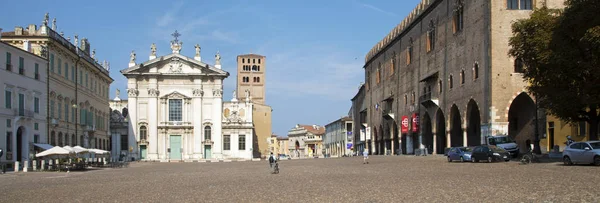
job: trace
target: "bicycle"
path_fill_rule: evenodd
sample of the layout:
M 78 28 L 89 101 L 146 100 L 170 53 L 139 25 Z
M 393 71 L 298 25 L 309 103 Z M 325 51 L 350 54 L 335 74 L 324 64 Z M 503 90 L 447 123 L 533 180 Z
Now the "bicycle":
M 271 173 L 275 174 L 278 174 L 279 172 L 279 166 L 278 162 L 275 162 L 273 168 L 273 172 Z
M 520 161 L 521 161 L 521 164 L 528 164 L 536 162 L 539 162 L 539 157 L 534 154 L 532 150 L 530 150 L 530 151 L 523 155 Z

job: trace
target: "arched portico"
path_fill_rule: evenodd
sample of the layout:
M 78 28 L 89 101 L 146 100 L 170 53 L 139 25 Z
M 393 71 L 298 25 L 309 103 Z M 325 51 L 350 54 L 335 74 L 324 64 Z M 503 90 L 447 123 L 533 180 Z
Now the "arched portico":
M 534 141 L 534 123 L 535 112 L 536 108 L 533 100 L 527 93 L 523 92 L 516 97 L 511 104 L 509 109 L 508 116 L 508 135 L 517 142 L 521 149 L 521 151 L 525 150 L 527 146 L 525 146 L 527 139 Z
M 19 162 L 21 162 L 28 159 L 28 145 L 29 141 L 26 128 L 24 126 L 20 126 L 17 130 L 16 137 L 16 145 L 15 149 L 16 153 L 16 157 L 15 160 Z
M 461 119 L 460 112 L 457 106 L 453 105 L 451 108 L 450 127 L 450 136 L 451 142 L 450 142 L 452 147 L 457 147 L 462 146 L 464 145 L 463 138 L 463 132 L 461 123 Z
M 431 119 L 428 113 L 425 113 L 421 121 L 421 126 L 420 126 L 422 130 L 423 138 L 422 137 L 424 147 L 427 148 L 427 152 L 429 153 L 433 153 L 434 149 L 433 150 L 434 141 L 434 137 L 433 132 Z
M 467 146 L 476 146 L 481 144 L 481 121 L 479 108 L 476 102 L 472 99 L 468 102 L 467 109 L 467 142 Z
M 436 130 L 435 134 L 436 138 L 436 153 L 439 154 L 444 154 L 445 152 L 445 148 L 447 147 L 446 126 L 445 118 L 444 114 L 441 109 L 438 109 L 436 113 L 436 126 L 435 128 Z

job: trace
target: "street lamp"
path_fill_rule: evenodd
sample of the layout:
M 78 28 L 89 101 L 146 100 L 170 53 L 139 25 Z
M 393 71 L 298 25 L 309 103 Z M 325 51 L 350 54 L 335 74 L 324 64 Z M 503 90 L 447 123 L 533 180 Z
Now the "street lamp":
M 538 97 L 536 97 L 535 100 L 535 121 L 534 140 L 534 147 L 533 152 L 537 154 L 541 154 L 540 144 L 539 127 L 539 120 L 538 113 L 539 109 L 538 102 Z

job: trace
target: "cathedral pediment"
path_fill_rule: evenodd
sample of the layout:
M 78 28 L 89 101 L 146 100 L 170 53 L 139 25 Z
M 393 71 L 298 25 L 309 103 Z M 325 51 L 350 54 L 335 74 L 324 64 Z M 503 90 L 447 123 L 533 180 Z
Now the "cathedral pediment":
M 174 91 L 172 92 L 161 97 L 161 98 L 166 99 L 191 99 L 191 97 L 189 97 L 183 94 L 176 91 Z
M 205 63 L 182 55 L 178 53 L 173 53 L 168 55 L 159 57 L 136 65 L 120 71 L 126 76 L 129 75 L 156 74 L 163 75 L 204 75 L 221 76 L 225 77 L 230 76 L 228 72 L 211 65 Z

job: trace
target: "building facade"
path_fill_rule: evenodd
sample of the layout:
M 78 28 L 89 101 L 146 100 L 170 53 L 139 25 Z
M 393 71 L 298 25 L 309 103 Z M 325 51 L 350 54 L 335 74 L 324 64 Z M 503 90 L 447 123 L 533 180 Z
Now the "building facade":
M 110 120 L 110 144 L 109 149 L 111 152 L 111 160 L 139 160 L 142 155 L 133 150 L 136 142 L 133 136 L 128 136 L 129 128 L 129 119 L 128 115 L 127 104 L 128 100 L 124 100 L 120 98 L 120 91 L 121 90 L 117 89 L 115 98 L 109 101 L 111 111 Z
M 33 160 L 36 152 L 43 149 L 36 149 L 35 144 L 44 143 L 48 142 L 46 135 L 47 126 L 46 122 L 47 80 L 47 60 L 29 52 L 31 47 L 18 48 L 0 41 L 0 61 L 2 65 L 0 69 L 0 84 L 3 90 L 1 94 L 0 107 L 0 132 L 3 136 L 0 140 L 0 147 L 4 152 L 4 156 L 0 156 L 0 162 L 6 162 L 10 163 L 17 162 L 23 163 L 28 160 Z
M 354 122 L 352 131 L 353 137 L 354 152 L 360 153 L 366 150 L 370 153 L 368 146 L 370 146 L 370 137 L 367 138 L 366 133 L 366 127 L 368 126 L 367 121 L 367 107 L 365 101 L 364 103 L 365 97 L 365 84 L 362 82 L 357 93 L 351 100 L 352 101 L 351 112 L 351 118 Z
M 284 155 L 287 157 L 289 157 L 289 138 L 287 137 L 277 137 L 277 143 L 279 151 L 277 151 L 277 154 L 280 155 Z
M 370 129 L 373 138 L 371 147 L 374 154 L 394 153 L 399 150 L 404 154 L 426 149 L 430 153 L 443 153 L 445 148 L 452 146 L 469 146 L 482 144 L 486 135 L 507 135 L 516 140 L 524 151 L 526 140 L 534 140 L 534 118 L 536 107 L 533 96 L 524 90 L 526 85 L 521 74 L 523 66 L 520 60 L 508 56 L 508 41 L 511 35 L 511 23 L 529 16 L 533 8 L 541 6 L 544 2 L 550 8 L 562 7 L 563 0 L 511 0 L 489 1 L 441 0 L 423 0 L 411 13 L 382 40 L 369 51 L 365 58 L 365 101 L 367 108 L 367 132 Z
M 293 158 L 309 158 L 313 157 L 322 156 L 324 152 L 322 141 L 323 136 L 325 133 L 325 128 L 321 126 L 315 125 L 302 125 L 298 124 L 288 132 L 289 156 Z
M 241 100 L 249 100 L 254 103 L 252 112 L 253 118 L 255 139 L 253 145 L 253 156 L 257 158 L 264 158 L 271 153 L 269 140 L 272 134 L 272 107 L 266 104 L 266 57 L 261 55 L 253 54 L 237 55 L 237 72 L 236 87 L 237 97 Z
M 272 153 L 277 156 L 279 154 L 280 148 L 277 135 L 273 134 L 267 140 L 267 141 L 269 144 L 269 153 Z
M 73 146 L 80 145 L 86 148 L 95 148 L 107 150 L 109 145 L 109 107 L 108 98 L 109 86 L 113 80 L 109 75 L 108 63 L 99 64 L 87 38 L 80 39 L 76 34 L 74 40 L 56 32 L 56 19 L 52 21 L 52 26 L 48 26 L 50 15 L 46 14 L 43 19 L 43 24 L 38 28 L 34 23 L 25 28 L 17 26 L 14 31 L 3 32 L 1 40 L 6 43 L 26 50 L 45 59 L 48 68 L 47 83 L 47 90 L 44 92 L 47 96 L 46 104 L 47 108 L 47 131 L 42 134 L 51 146 Z
M 325 126 L 325 133 L 323 137 L 323 144 L 325 148 L 325 153 L 330 156 L 339 157 L 346 155 L 347 156 L 352 155 L 354 137 L 353 136 L 353 122 L 351 118 L 346 116 L 341 118 L 326 125 Z
M 222 158 L 227 159 L 253 159 L 253 140 L 257 138 L 254 136 L 253 116 L 252 112 L 253 106 L 253 102 L 252 104 L 248 98 L 244 101 L 239 101 L 236 97 L 235 90 L 231 102 L 224 102 L 223 105 L 222 128 L 223 134 L 221 142 L 223 146 Z
M 130 58 L 129 68 L 120 71 L 128 80 L 127 90 L 128 94 L 129 131 L 128 135 L 133 135 L 136 139 L 134 150 L 139 152 L 143 160 L 190 160 L 223 158 L 226 156 L 223 146 L 222 106 L 223 80 L 228 77 L 229 73 L 221 69 L 219 52 L 215 57 L 216 62 L 214 66 L 203 62 L 200 57 L 200 47 L 196 45 L 196 54 L 193 59 L 180 54 L 182 43 L 176 38 L 171 43 L 172 53 L 164 56 L 156 57 L 156 45 L 151 45 L 151 53 L 148 61 L 141 63 L 136 63 L 136 55 L 132 52 Z M 179 36 L 177 32 L 173 36 Z

